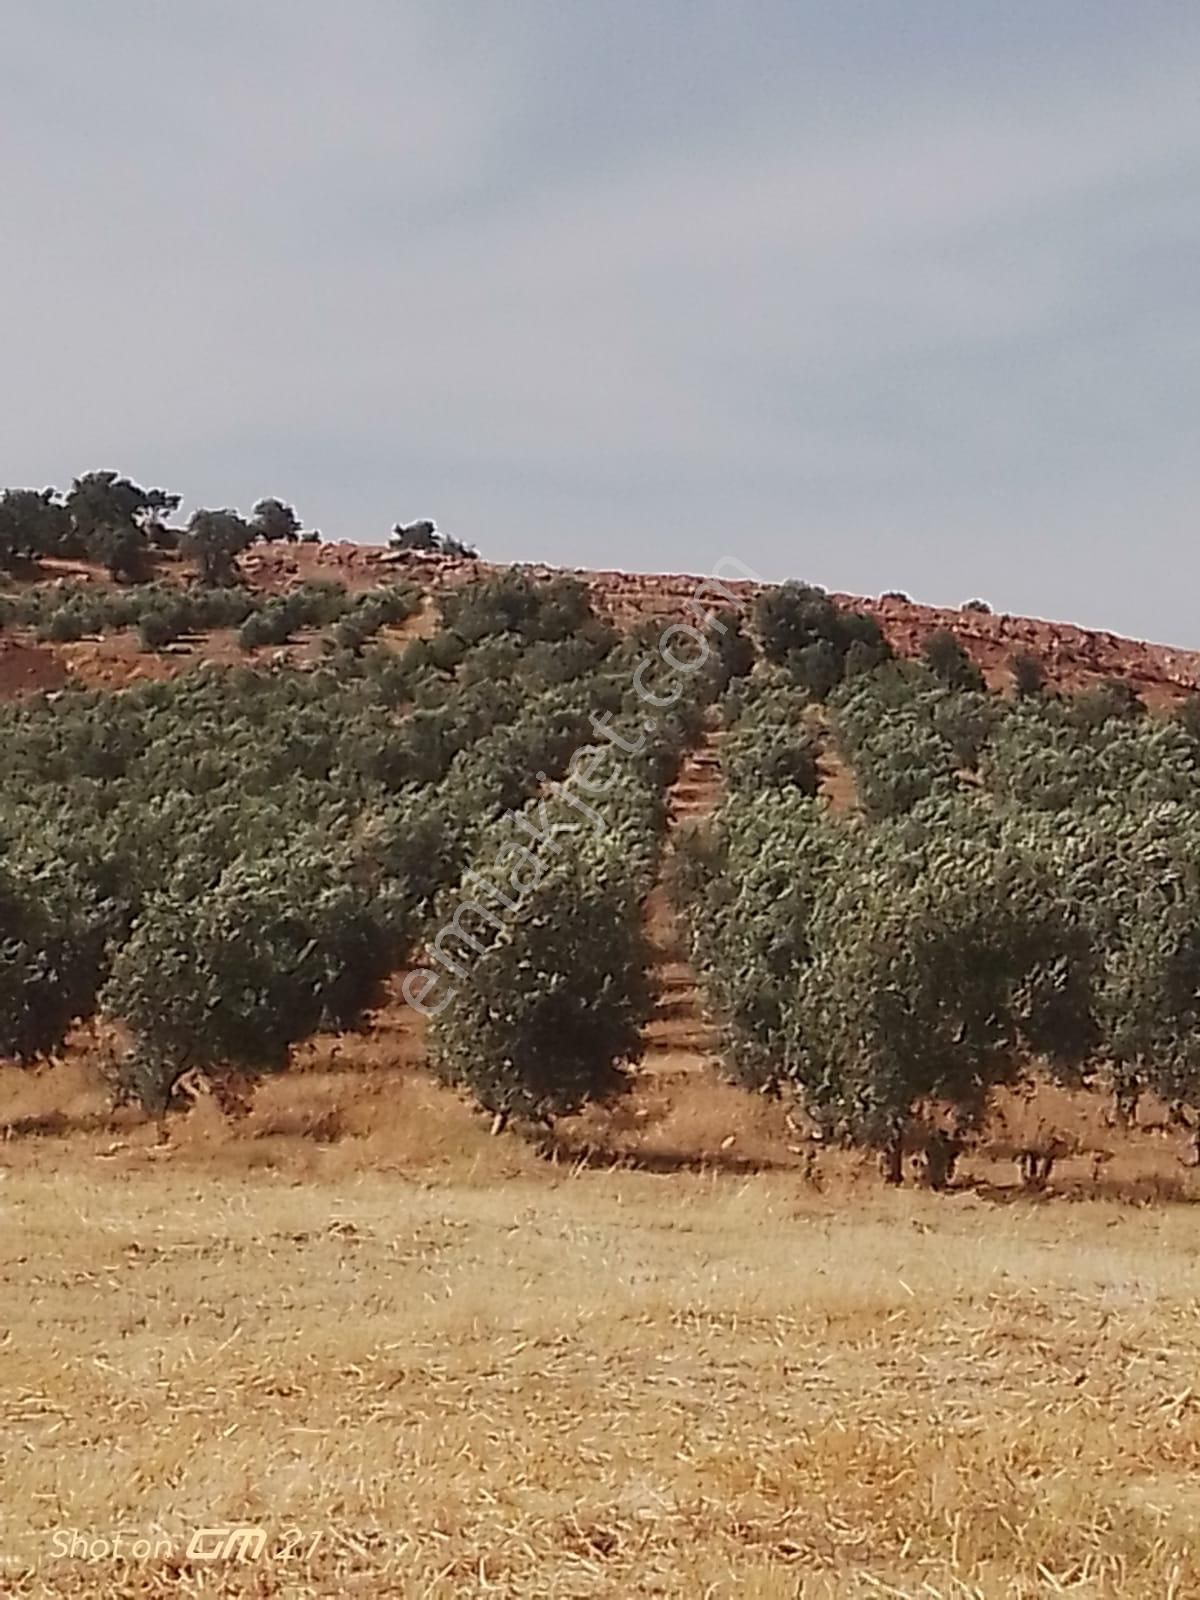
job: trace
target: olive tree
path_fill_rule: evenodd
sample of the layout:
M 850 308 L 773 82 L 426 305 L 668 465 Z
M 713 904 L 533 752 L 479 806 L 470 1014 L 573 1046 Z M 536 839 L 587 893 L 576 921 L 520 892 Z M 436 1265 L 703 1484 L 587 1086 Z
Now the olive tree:
M 114 578 L 129 582 L 140 582 L 147 576 L 151 544 L 164 543 L 164 517 L 178 508 L 181 496 L 158 489 L 146 489 L 113 470 L 92 471 L 76 478 L 65 497 L 76 552 L 90 555 L 105 562 Z
M 100 955 L 99 944 L 78 907 L 64 894 L 62 881 L 54 882 L 46 874 L 22 869 L 9 862 L 0 862 L 0 1056 L 26 1065 L 59 1049 L 72 1023 L 89 1014 L 93 1006 Z
M 880 819 L 898 816 L 930 796 L 950 794 L 956 786 L 955 772 L 985 735 L 986 715 L 978 705 L 958 706 L 961 697 L 939 689 L 931 675 L 918 670 L 901 672 L 889 669 L 846 684 L 831 700 L 834 738 L 854 773 L 859 802 L 869 817 Z
M 1042 862 L 985 828 L 964 824 L 962 803 L 930 807 L 917 823 L 882 829 L 842 861 L 842 869 L 814 908 L 809 931 L 812 952 L 785 1018 L 795 1073 L 812 1109 L 862 1142 L 885 1150 L 888 1179 L 899 1182 L 905 1129 L 920 1104 L 945 1106 L 960 1131 L 979 1124 L 995 1086 L 1016 1080 L 1030 1054 L 1043 1054 L 1067 1068 L 1084 1059 L 1096 1040 L 1092 1004 L 1094 953 L 1088 930 Z
M 1046 677 L 1043 663 L 1037 655 L 1029 651 L 1017 651 L 1010 657 L 1010 666 L 1016 696 L 1020 699 L 1030 699 L 1039 697 L 1046 691 Z
M 830 879 L 837 874 L 843 849 L 852 848 L 858 832 L 840 825 L 824 807 L 794 787 L 748 787 L 735 790 L 715 818 L 682 831 L 675 839 L 668 882 L 687 934 L 690 960 L 721 1036 L 723 1063 L 731 1079 L 748 1088 L 773 1093 L 798 1076 L 797 1033 L 789 1021 L 804 970 L 812 959 L 811 928 L 815 905 Z
M 952 689 L 982 692 L 985 687 L 983 676 L 952 630 L 940 627 L 929 634 L 922 647 L 922 659 L 932 673 Z
M 237 557 L 247 549 L 255 537 L 254 529 L 236 512 L 229 509 L 197 509 L 188 522 L 188 540 L 191 551 L 197 561 L 198 575 L 203 584 L 212 586 L 231 585 L 237 581 Z
M 501 1119 L 543 1125 L 592 1101 L 606 1102 L 628 1086 L 627 1068 L 643 1054 L 641 1029 L 651 1013 L 650 955 L 643 926 L 642 903 L 650 881 L 652 806 L 636 800 L 637 782 L 628 780 L 634 799 L 615 797 L 599 828 L 558 793 L 515 818 L 507 817 L 493 827 L 472 869 L 447 903 L 431 956 L 454 975 L 430 1021 L 430 1064 L 442 1080 L 464 1087 L 480 1106 Z
M 53 489 L 42 490 L 11 488 L 0 492 L 0 567 L 10 567 L 17 563 L 59 553 L 70 534 L 71 517 Z
M 588 589 L 580 580 L 565 574 L 542 582 L 514 566 L 494 576 L 477 579 L 444 592 L 438 598 L 444 626 L 470 646 L 496 635 L 511 634 L 527 642 L 559 642 L 580 634 L 610 643 L 615 639 L 611 629 L 596 616 Z
M 106 1010 L 126 1025 L 135 1043 L 128 1062 L 129 1087 L 149 1109 L 163 1111 L 179 1076 L 196 1066 L 219 1077 L 231 1074 L 254 1076 L 286 1067 L 293 1047 L 322 1027 L 344 1030 L 356 1027 L 381 997 L 381 983 L 397 957 L 360 886 L 348 881 L 309 839 L 272 855 L 238 859 L 222 872 L 212 887 L 198 893 L 185 881 L 174 894 L 169 887 L 150 899 L 116 958 L 101 1000 Z
M 869 671 L 890 658 L 891 650 L 877 622 L 870 616 L 840 607 L 822 588 L 794 582 L 764 591 L 755 602 L 754 623 L 766 661 L 785 666 L 795 681 L 807 689 L 814 699 L 823 700 L 846 677 Z
M 1071 897 L 1081 907 L 1097 951 L 1096 1014 L 1100 1031 L 1100 1050 L 1111 1066 L 1119 1111 L 1130 1120 L 1142 1091 L 1149 1088 L 1168 1102 L 1200 1109 L 1200 813 L 1191 805 L 1167 802 L 1142 808 L 1120 803 L 1042 823 L 1043 851 L 1056 854 Z
M 302 526 L 292 506 L 275 497 L 265 497 L 255 504 L 249 526 L 253 537 L 268 543 L 281 541 L 292 543 L 298 542 Z
M 816 795 L 820 786 L 819 743 L 801 728 L 742 724 L 728 735 L 721 749 L 721 765 L 726 784 L 740 788 L 792 788 L 809 797 Z

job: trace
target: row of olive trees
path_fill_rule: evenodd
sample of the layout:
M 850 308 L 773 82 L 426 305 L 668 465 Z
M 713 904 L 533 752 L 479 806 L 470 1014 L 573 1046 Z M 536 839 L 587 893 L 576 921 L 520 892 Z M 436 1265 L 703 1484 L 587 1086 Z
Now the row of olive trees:
M 0 626 L 33 628 L 38 639 L 61 643 L 134 628 L 143 651 L 160 651 L 189 636 L 222 628 L 238 628 L 239 642 L 246 651 L 288 642 L 299 628 L 325 630 L 327 649 L 357 652 L 384 627 L 402 622 L 422 605 L 421 591 L 411 584 L 395 583 L 352 596 L 343 585 L 328 581 L 309 581 L 280 596 L 254 592 L 242 586 L 181 588 L 163 581 L 107 590 L 85 583 L 63 585 L 42 583 L 0 597 Z
M 970 677 L 912 661 L 894 662 L 839 685 L 828 698 L 828 718 L 837 748 L 854 775 L 859 802 L 874 820 L 902 816 L 923 800 L 985 789 L 1004 803 L 1053 811 L 1076 806 L 1099 806 L 1118 800 L 1139 804 L 1191 798 L 1200 776 L 1200 733 L 1194 700 L 1167 718 L 1151 718 L 1128 687 L 1105 683 L 1067 699 L 1038 692 L 1008 700 L 984 690 Z M 934 654 L 945 669 L 943 653 Z
M 631 894 L 645 892 L 648 841 L 661 831 L 661 792 L 696 729 L 697 704 L 725 681 L 715 672 L 681 705 L 664 709 L 653 737 L 636 746 L 642 708 L 630 688 L 637 650 L 598 620 L 578 585 L 534 583 L 514 572 L 459 592 L 446 604 L 443 631 L 398 651 L 379 646 L 340 650 L 315 669 L 197 671 L 115 695 L 75 691 L 0 709 L 7 761 L 0 773 L 0 860 L 6 875 L 4 969 L 0 974 L 0 1051 L 27 1061 L 58 1049 L 71 1022 L 98 1010 L 122 1023 L 133 1043 L 120 1071 L 125 1090 L 161 1111 L 185 1070 L 249 1074 L 278 1069 L 315 1029 L 360 1024 L 379 1000 L 381 982 L 437 924 L 434 911 L 468 867 L 486 862 L 501 820 L 540 804 L 603 717 L 629 753 L 616 795 L 598 802 L 613 822 L 547 871 L 526 930 L 544 941 L 544 960 L 573 938 L 580 981 L 606 926 L 617 946 L 636 924 Z M 558 1109 L 571 1100 L 571 1075 L 599 1094 L 614 1086 L 570 1052 L 559 1061 Z M 633 969 L 616 964 L 604 982 L 614 1004 Z M 533 1014 L 539 992 L 531 977 L 523 1000 Z M 606 869 L 619 864 L 628 877 L 623 889 Z M 573 923 L 566 913 L 577 894 L 581 910 Z M 635 988 L 620 1003 L 638 1013 Z
M 677 873 L 696 966 L 713 1010 L 725 1025 L 728 1065 L 748 1087 L 774 1091 L 790 1085 L 816 1121 L 847 1139 L 887 1151 L 890 1175 L 897 1175 L 905 1131 L 923 1105 L 950 1107 L 961 1130 L 979 1121 L 994 1087 L 1013 1080 L 1026 1053 L 1037 1051 L 1069 1071 L 1091 1050 L 1087 945 L 1050 873 L 1028 853 L 957 826 L 951 801 L 932 806 L 924 821 L 877 825 L 837 818 L 796 791 L 769 791 L 726 807 L 713 831 L 691 840 Z
M 426 949 L 421 992 L 429 1014 L 430 1066 L 447 1082 L 462 1088 L 499 1120 L 544 1128 L 555 1118 L 622 1094 L 643 1051 L 643 1029 L 655 1002 L 644 905 L 656 877 L 666 824 L 665 792 L 702 729 L 706 709 L 753 665 L 753 650 L 735 615 L 723 613 L 710 619 L 691 669 L 682 674 L 663 654 L 661 625 L 648 624 L 611 646 L 603 674 L 589 677 L 591 740 L 577 748 L 562 777 L 524 805 L 498 818 L 480 837 L 462 879 L 441 899 Z M 494 595 L 485 588 L 450 611 L 454 626 L 477 636 Z M 586 634 L 596 625 L 581 609 L 582 591 L 562 587 L 563 623 Z M 519 630 L 536 641 L 546 620 L 531 626 L 510 594 L 504 631 Z
M 863 809 L 838 817 L 812 796 L 811 738 L 801 705 L 756 727 L 743 711 L 725 767 L 728 798 L 714 822 L 683 837 L 674 862 L 674 888 L 709 1004 L 724 1025 L 728 1066 L 749 1087 L 795 1090 L 814 1119 L 847 1138 L 887 1151 L 889 1173 L 896 1177 L 905 1134 L 916 1117 L 936 1109 L 960 1136 L 979 1124 L 994 1090 L 1023 1076 L 1034 1062 L 1068 1082 L 1114 1079 L 1127 1109 L 1145 1087 L 1182 1106 L 1200 1107 L 1200 807 L 1196 803 L 1196 750 L 1178 724 L 1138 725 L 1136 746 L 1128 719 L 1112 718 L 1088 734 L 1065 713 L 1038 714 L 1045 755 L 1053 753 L 1053 732 L 1069 745 L 1085 740 L 1093 771 L 1077 778 L 1085 802 L 1053 812 L 1009 794 L 991 798 L 976 785 L 951 783 L 963 755 L 954 751 L 953 725 L 988 718 L 971 688 L 949 709 L 940 687 L 887 669 L 835 696 L 835 727 L 870 779 Z M 920 771 L 945 781 L 911 783 L 906 759 L 916 748 Z M 1025 727 L 1034 713 L 1019 709 L 1005 726 Z M 881 770 L 894 762 L 884 805 Z

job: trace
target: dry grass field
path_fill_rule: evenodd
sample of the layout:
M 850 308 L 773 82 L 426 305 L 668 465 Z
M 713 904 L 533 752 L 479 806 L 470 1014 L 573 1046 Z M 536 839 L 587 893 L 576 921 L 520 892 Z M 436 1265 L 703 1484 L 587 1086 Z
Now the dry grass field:
M 547 1163 L 410 1088 L 331 1141 L 329 1077 L 300 1088 L 234 1136 L 202 1105 L 161 1153 L 143 1128 L 86 1131 L 82 1100 L 67 1136 L 11 1138 L 0 1145 L 0 1593 L 39 1596 L 522 1596 L 839 1597 L 1188 1596 L 1200 1593 L 1200 1275 L 1194 1206 L 983 1191 L 893 1193 L 837 1173 L 815 1188 L 796 1171 L 649 1170 Z M 216 1561 L 186 1554 L 197 1528 L 261 1528 L 264 1549 Z

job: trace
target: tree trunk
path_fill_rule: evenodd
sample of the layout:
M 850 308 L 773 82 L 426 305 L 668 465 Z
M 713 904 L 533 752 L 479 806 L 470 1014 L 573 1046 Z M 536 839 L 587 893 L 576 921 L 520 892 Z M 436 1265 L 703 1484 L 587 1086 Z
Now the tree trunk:
M 882 1154 L 882 1169 L 885 1182 L 892 1186 L 900 1186 L 903 1182 L 903 1157 L 904 1149 L 902 1128 L 897 1128 L 892 1134 Z
M 1121 1062 L 1116 1065 L 1115 1104 L 1116 1117 L 1122 1127 L 1129 1129 L 1134 1126 L 1142 1090 L 1140 1073 Z
M 941 1131 L 935 1131 L 930 1137 L 925 1150 L 926 1180 L 930 1189 L 937 1191 L 944 1191 L 951 1183 L 961 1148 L 960 1143 L 956 1137 Z

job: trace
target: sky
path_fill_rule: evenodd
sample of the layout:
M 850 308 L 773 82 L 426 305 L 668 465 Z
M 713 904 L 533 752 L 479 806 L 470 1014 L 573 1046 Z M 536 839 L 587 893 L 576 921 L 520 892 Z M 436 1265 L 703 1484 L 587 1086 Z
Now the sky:
M 382 542 L 395 521 L 427 516 L 495 559 L 702 573 L 729 556 L 768 580 L 793 577 L 860 594 L 898 588 L 933 604 L 984 598 L 994 606 L 1200 648 L 1200 9 L 1169 0 L 612 0 L 172 0 L 17 0 L 5 7 L 0 76 L 0 408 L 0 483 L 43 487 L 106 466 L 183 494 L 186 509 L 282 496 L 327 537 Z

